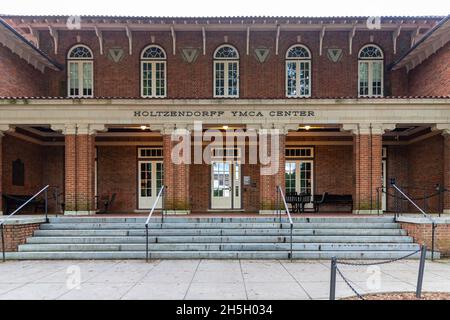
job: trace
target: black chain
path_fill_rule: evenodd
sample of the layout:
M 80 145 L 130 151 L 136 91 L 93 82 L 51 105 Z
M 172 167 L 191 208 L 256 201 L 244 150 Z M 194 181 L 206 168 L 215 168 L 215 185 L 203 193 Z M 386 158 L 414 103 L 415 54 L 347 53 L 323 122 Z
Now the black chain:
M 347 279 L 342 273 L 340 269 L 336 266 L 336 269 L 339 274 L 344 281 L 347 285 L 356 295 L 359 299 L 364 300 L 365 300 L 362 295 L 357 292 L 357 291 L 350 283 Z
M 421 251 L 421 249 L 418 249 L 418 250 L 404 256 L 398 258 L 394 258 L 389 260 L 379 262 L 371 263 L 358 263 L 344 262 L 336 261 L 336 264 L 339 264 L 353 266 L 364 266 L 379 265 L 386 264 L 394 262 L 405 259 Z

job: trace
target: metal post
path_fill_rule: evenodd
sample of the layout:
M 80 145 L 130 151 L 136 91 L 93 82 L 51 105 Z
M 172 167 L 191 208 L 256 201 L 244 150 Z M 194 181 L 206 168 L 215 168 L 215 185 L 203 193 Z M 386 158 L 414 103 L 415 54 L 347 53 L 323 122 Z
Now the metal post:
M 148 231 L 148 224 L 145 225 L 146 231 L 146 262 L 150 261 L 149 260 L 149 246 Z
M 290 260 L 294 259 L 293 258 L 293 224 L 291 224 L 290 227 Z
M 432 245 L 431 260 L 434 261 L 435 242 L 435 233 L 436 225 L 433 221 L 432 223 Z
M 331 268 L 330 287 L 330 291 L 329 300 L 335 300 L 336 282 L 336 275 L 337 261 L 336 257 L 333 257 L 331 260 Z
M 424 189 L 424 211 L 428 211 L 427 207 L 427 203 L 426 192 Z
M 162 202 L 161 215 L 161 227 L 162 229 L 162 225 L 164 221 L 164 209 L 165 205 L 164 207 L 165 195 L 165 190 L 163 190 L 162 193 L 162 200 L 161 198 Z
M 55 209 L 56 217 L 58 216 L 59 208 L 59 190 L 57 186 L 55 188 L 55 204 L 56 208 Z
M 380 190 L 378 186 L 376 190 L 377 194 L 377 215 L 381 214 L 380 213 Z
M 45 203 L 45 216 L 47 224 L 49 222 L 48 215 L 48 188 L 44 191 Z
M 421 298 L 422 288 L 423 281 L 424 271 L 426 256 L 426 246 L 424 245 L 422 245 L 421 249 L 421 253 L 420 260 L 418 277 L 416 291 L 416 298 Z
M 443 191 L 442 188 L 438 183 L 437 187 L 438 193 L 438 206 L 439 204 L 438 211 L 439 216 L 440 218 L 442 211 L 443 213 L 443 211 L 442 195 Z
M 3 262 L 7 261 L 6 260 L 5 253 L 5 245 L 4 228 L 4 224 L 1 224 L 1 234 L 2 246 L 2 250 Z

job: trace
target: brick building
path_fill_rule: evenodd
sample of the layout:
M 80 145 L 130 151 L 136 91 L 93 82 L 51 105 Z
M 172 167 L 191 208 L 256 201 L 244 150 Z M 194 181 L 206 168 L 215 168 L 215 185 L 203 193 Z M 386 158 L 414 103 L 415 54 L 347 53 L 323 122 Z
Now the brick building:
M 102 209 L 103 199 L 115 197 L 108 211 L 126 213 L 148 211 L 155 202 L 160 186 L 167 185 L 165 207 L 178 213 L 223 211 L 270 212 L 275 208 L 277 185 L 286 191 L 319 195 L 325 193 L 353 196 L 353 213 L 371 213 L 391 210 L 395 204 L 389 198 L 388 180 L 394 178 L 412 194 L 432 193 L 438 185 L 450 189 L 450 17 L 382 17 L 378 25 L 366 17 L 319 18 L 285 17 L 200 18 L 17 16 L 0 16 L 0 192 L 4 195 L 31 195 L 46 185 L 55 187 L 65 214 L 93 214 Z M 200 121 L 201 131 L 255 133 L 257 141 L 235 139 L 231 147 L 208 149 L 204 135 L 198 140 L 194 130 Z M 200 146 L 200 150 L 211 155 L 211 163 L 173 163 L 174 132 L 191 142 L 190 151 Z M 270 132 L 270 147 L 279 165 L 273 174 L 261 174 L 265 164 L 249 162 L 252 146 L 261 146 L 261 135 Z M 450 211 L 450 194 L 441 199 L 431 198 L 427 205 L 435 211 Z M 347 209 L 332 205 L 322 209 L 333 212 Z M 2 196 L 0 210 L 6 213 L 5 200 Z

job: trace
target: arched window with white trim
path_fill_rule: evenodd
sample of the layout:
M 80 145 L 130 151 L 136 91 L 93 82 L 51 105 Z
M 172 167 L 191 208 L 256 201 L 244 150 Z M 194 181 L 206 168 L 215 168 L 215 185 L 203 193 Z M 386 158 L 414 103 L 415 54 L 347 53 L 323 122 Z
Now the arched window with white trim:
M 93 54 L 91 49 L 87 46 L 78 44 L 73 47 L 69 50 L 67 58 L 68 60 L 68 97 L 93 97 Z
M 381 48 L 373 44 L 365 45 L 359 52 L 358 59 L 359 66 L 358 67 L 358 95 L 361 97 L 372 97 L 383 96 L 384 66 L 384 56 Z
M 311 97 L 311 54 L 309 49 L 302 45 L 296 45 L 292 46 L 287 50 L 286 57 L 286 97 Z
M 214 97 L 239 97 L 239 53 L 232 45 L 223 45 L 218 47 L 214 53 Z
M 141 56 L 141 97 L 152 97 L 159 98 L 166 97 L 167 93 L 166 72 L 166 53 L 162 47 L 155 45 L 150 45 L 143 49 Z

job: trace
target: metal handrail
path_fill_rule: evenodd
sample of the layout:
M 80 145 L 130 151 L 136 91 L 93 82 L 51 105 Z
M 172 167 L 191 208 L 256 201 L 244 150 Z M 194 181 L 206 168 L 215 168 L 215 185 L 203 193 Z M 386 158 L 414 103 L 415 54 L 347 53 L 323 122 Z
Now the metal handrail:
M 421 208 L 396 185 L 395 182 L 391 182 L 392 187 L 398 192 L 415 207 L 421 212 L 423 216 L 431 221 L 432 227 L 432 244 L 431 248 L 432 252 L 431 255 L 431 259 L 434 260 L 435 242 L 435 235 L 436 223 L 434 219 Z M 397 216 L 396 214 L 396 218 L 397 220 Z
M 0 221 L 0 225 L 2 244 L 2 252 L 3 262 L 7 261 L 6 260 L 5 251 L 4 226 L 5 222 L 17 213 L 43 192 L 45 192 L 45 214 L 46 222 L 48 222 L 48 195 L 47 190 L 51 186 L 47 185 L 43 188 L 24 203 L 20 206 L 12 213 L 5 218 Z
M 292 261 L 293 257 L 293 221 L 287 204 L 282 188 L 279 186 L 277 186 L 277 190 L 279 193 L 283 202 L 289 221 L 290 225 L 290 252 L 289 257 Z M 282 225 L 281 222 L 281 210 L 280 213 L 280 225 Z
M 166 188 L 168 187 L 163 185 L 160 190 L 157 196 L 146 221 L 145 223 L 146 233 L 146 260 L 148 263 L 149 259 L 149 234 L 148 229 L 150 220 L 156 208 L 158 202 L 163 196 L 164 192 Z M 162 204 L 161 221 L 161 227 L 164 220 L 164 199 Z

